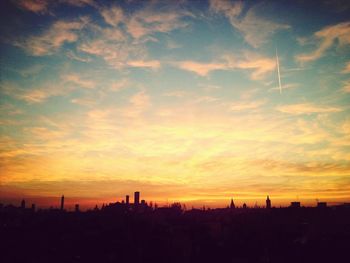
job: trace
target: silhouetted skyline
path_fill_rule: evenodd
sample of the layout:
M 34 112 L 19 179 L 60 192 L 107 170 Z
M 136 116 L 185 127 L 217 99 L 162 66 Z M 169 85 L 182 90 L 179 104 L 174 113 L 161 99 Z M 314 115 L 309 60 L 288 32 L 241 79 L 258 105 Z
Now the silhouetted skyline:
M 350 86 L 350 26 L 348 1 L 239 1 L 231 0 L 175 1 L 34 0 L 0 1 L 0 125 L 0 198 L 3 203 L 17 203 L 24 199 L 39 206 L 51 206 L 57 196 L 66 195 L 64 206 L 73 209 L 76 202 L 83 209 L 124 198 L 125 193 L 140 189 L 148 200 L 161 204 L 178 202 L 197 207 L 203 206 L 222 207 L 227 205 L 227 200 L 234 194 L 236 206 L 266 205 L 266 195 L 273 197 L 273 205 L 289 206 L 291 201 L 298 201 L 307 206 L 316 205 L 315 199 L 333 204 L 350 202 L 349 116 Z

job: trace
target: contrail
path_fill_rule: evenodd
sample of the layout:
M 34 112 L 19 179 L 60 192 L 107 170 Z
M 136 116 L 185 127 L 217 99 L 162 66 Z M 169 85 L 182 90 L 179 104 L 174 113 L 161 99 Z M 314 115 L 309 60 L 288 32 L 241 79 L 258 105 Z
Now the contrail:
M 277 49 L 276 47 L 276 59 L 277 69 L 278 77 L 279 85 L 280 95 L 282 92 L 282 88 L 281 83 L 280 72 L 279 61 Z

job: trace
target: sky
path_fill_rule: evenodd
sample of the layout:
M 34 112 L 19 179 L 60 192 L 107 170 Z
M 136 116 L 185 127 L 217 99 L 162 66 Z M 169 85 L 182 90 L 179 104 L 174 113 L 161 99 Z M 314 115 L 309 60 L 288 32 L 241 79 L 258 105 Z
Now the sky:
M 141 190 L 141 198 L 162 204 L 178 201 L 188 205 L 216 207 L 227 206 L 232 196 L 237 204 L 263 204 L 269 194 L 273 205 L 284 205 L 296 200 L 313 206 L 317 200 L 335 203 L 350 202 L 350 5 L 348 1 L 232 1 L 217 0 L 177 1 L 18 0 L 0 2 L 0 70 L 0 202 L 17 204 L 23 198 L 42 206 L 59 205 L 59 197 L 64 194 L 68 204 L 78 203 L 88 206 L 96 203 L 121 201 L 125 195 Z

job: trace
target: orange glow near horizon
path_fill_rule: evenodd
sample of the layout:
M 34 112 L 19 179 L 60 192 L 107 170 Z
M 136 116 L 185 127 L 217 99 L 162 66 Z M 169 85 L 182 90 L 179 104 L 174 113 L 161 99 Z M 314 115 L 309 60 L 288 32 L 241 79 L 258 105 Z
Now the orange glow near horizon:
M 136 4 L 132 1 L 60 1 L 56 4 L 46 1 L 24 1 L 2 3 L 4 37 L 0 40 L 1 52 L 0 108 L 0 203 L 17 203 L 23 198 L 48 206 L 55 205 L 56 199 L 63 194 L 67 197 L 67 204 L 79 203 L 86 206 L 123 200 L 126 195 L 138 190 L 146 200 L 164 204 L 178 201 L 189 206 L 225 207 L 232 196 L 239 205 L 243 203 L 264 205 L 266 196 L 271 195 L 273 206 L 286 205 L 297 199 L 306 205 L 314 205 L 317 199 L 331 203 L 350 202 L 350 23 L 339 13 L 320 12 L 321 20 L 312 20 L 308 14 L 301 12 L 295 18 L 283 13 L 286 8 L 279 2 L 263 3 L 218 0 L 198 1 L 146 1 Z M 277 45 L 279 66 L 276 66 Z

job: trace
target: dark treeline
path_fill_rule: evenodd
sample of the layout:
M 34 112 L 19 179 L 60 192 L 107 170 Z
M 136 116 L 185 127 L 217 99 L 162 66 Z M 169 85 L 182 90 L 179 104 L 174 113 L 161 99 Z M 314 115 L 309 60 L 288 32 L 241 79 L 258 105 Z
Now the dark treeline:
M 346 207 L 304 208 L 289 208 L 253 209 L 233 208 L 202 210 L 195 209 L 183 211 L 180 205 L 160 208 L 141 207 L 137 208 L 123 204 L 114 204 L 103 208 L 84 212 L 68 212 L 56 209 L 35 211 L 31 209 L 9 207 L 0 209 L 0 237 L 1 247 L 0 262 L 139 262 L 279 262 L 349 262 L 350 226 L 350 209 Z

